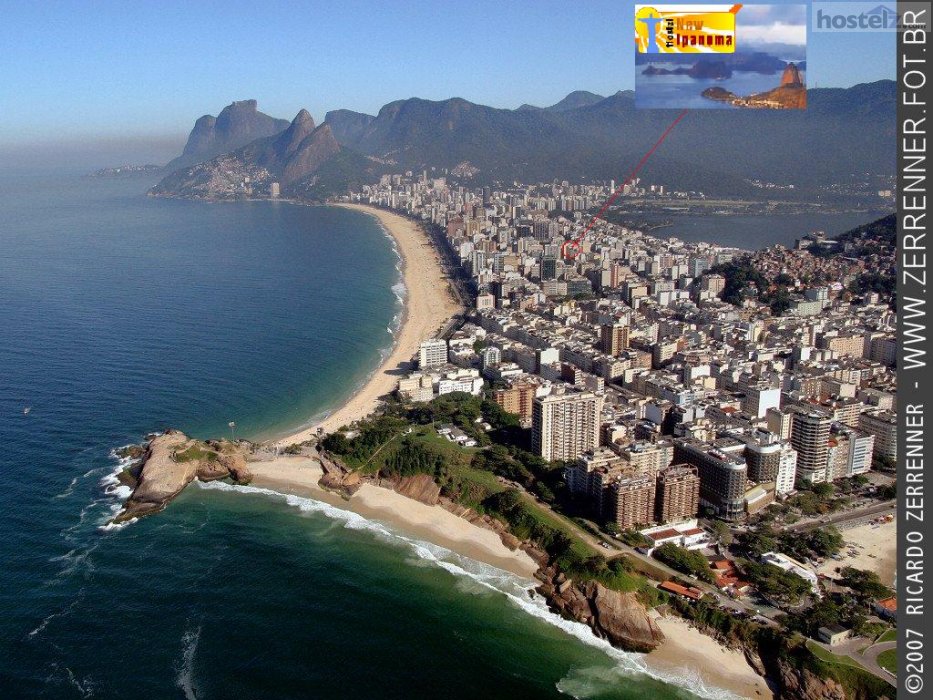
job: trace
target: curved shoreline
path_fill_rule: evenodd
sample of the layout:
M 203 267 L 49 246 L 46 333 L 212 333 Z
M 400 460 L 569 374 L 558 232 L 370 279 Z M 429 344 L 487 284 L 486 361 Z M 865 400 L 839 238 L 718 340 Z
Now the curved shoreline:
M 421 341 L 430 337 L 452 316 L 462 310 L 451 290 L 432 243 L 414 222 L 390 211 L 360 204 L 336 203 L 331 205 L 362 212 L 374 217 L 393 240 L 401 261 L 402 281 L 406 289 L 399 325 L 390 351 L 364 382 L 346 401 L 323 418 L 273 442 L 281 447 L 315 437 L 319 428 L 329 432 L 367 416 L 376 409 L 382 396 L 394 390 L 400 367 L 408 367 Z M 665 620 L 666 641 L 654 653 L 643 656 L 644 672 L 674 686 L 692 690 L 707 698 L 764 698 L 772 696 L 765 681 L 755 673 L 741 654 L 727 649 L 678 620 Z M 498 541 L 481 544 L 482 538 L 491 534 L 434 506 L 426 506 L 387 489 L 369 485 L 368 491 L 342 504 L 350 510 L 446 547 L 460 554 L 521 576 L 529 576 L 533 569 L 527 556 L 510 551 Z M 334 497 L 319 488 L 314 477 L 309 482 L 307 470 L 281 469 L 287 458 L 280 457 L 265 468 L 258 466 L 256 484 L 282 492 L 305 496 L 328 502 Z M 459 521 L 453 529 L 449 520 L 436 521 L 444 516 Z M 425 245 L 431 249 L 430 257 L 423 254 Z M 437 305 L 439 296 L 445 303 Z
M 406 290 L 399 324 L 390 351 L 361 387 L 341 405 L 329 413 L 326 417 L 274 441 L 281 446 L 305 441 L 315 436 L 319 429 L 329 432 L 367 416 L 377 408 L 381 397 L 393 391 L 401 372 L 410 367 L 411 358 L 416 354 L 421 341 L 434 336 L 450 318 L 462 310 L 454 296 L 432 243 L 415 223 L 395 213 L 361 204 L 335 203 L 327 205 L 358 211 L 373 217 L 393 240 L 401 261 L 401 277 Z M 425 245 L 431 249 L 431 256 L 423 255 Z

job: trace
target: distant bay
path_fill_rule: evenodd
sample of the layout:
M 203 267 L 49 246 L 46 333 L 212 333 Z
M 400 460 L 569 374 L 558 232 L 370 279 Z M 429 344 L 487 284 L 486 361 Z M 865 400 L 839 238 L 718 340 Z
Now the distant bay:
M 865 223 L 881 218 L 891 212 L 879 210 L 844 213 L 786 213 L 763 215 L 739 215 L 658 213 L 633 215 L 636 220 L 650 223 L 671 222 L 669 226 L 659 227 L 650 231 L 651 235 L 661 238 L 675 237 L 687 242 L 709 242 L 724 246 L 755 250 L 779 244 L 789 248 L 794 246 L 795 240 L 808 233 L 822 231 L 829 235 L 837 235 Z

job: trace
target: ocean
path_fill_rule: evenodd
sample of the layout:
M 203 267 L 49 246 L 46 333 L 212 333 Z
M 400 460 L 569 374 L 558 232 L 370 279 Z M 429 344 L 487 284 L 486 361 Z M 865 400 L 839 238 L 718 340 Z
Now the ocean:
M 113 450 L 171 425 L 201 438 L 229 434 L 262 440 L 287 433 L 340 404 L 367 376 L 390 346 L 400 313 L 399 260 L 392 243 L 373 219 L 354 211 L 266 202 L 215 204 L 146 198 L 147 180 L 34 175 L 0 179 L 0 559 L 0 698 L 573 698 L 618 699 L 724 697 L 687 674 L 664 682 L 645 673 L 642 657 L 614 650 L 579 624 L 558 619 L 515 577 L 321 502 L 216 483 L 190 487 L 162 513 L 117 529 L 105 525 L 128 492 L 113 476 L 122 467 Z
M 222 485 L 193 486 L 161 514 L 116 529 L 104 526 L 127 492 L 112 477 L 121 466 L 113 450 L 171 425 L 201 438 L 229 433 L 260 440 L 287 433 L 337 405 L 364 380 L 390 345 L 399 314 L 399 262 L 391 241 L 371 218 L 353 211 L 265 202 L 212 204 L 146 198 L 147 180 L 33 175 L 0 179 L 0 558 L 0 696 L 7 698 L 648 698 L 656 700 L 720 695 L 688 677 L 662 682 L 641 672 L 642 658 L 613 650 L 580 625 L 556 619 L 513 577 L 332 506 Z

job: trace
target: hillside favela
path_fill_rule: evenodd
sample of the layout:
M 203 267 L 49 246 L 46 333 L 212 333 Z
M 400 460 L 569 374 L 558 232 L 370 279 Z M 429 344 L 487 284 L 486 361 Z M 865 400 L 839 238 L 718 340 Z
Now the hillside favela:
M 624 81 L 536 97 L 516 83 L 511 98 L 409 98 L 345 109 L 307 82 L 266 99 L 238 92 L 213 105 L 178 96 L 186 137 L 124 151 L 114 136 L 88 159 L 82 143 L 63 165 L 0 131 L 12 167 L 0 176 L 0 295 L 4 296 L 0 433 L 10 445 L 11 485 L 0 510 L 9 583 L 4 585 L 0 695 L 13 698 L 543 698 L 863 700 L 894 697 L 898 669 L 896 573 L 897 362 L 894 81 L 867 61 L 891 48 L 880 37 L 877 53 L 820 78 L 820 47 L 808 45 L 806 109 L 640 110 Z M 798 68 L 774 46 L 772 83 L 802 86 Z M 244 76 L 244 90 L 266 86 Z

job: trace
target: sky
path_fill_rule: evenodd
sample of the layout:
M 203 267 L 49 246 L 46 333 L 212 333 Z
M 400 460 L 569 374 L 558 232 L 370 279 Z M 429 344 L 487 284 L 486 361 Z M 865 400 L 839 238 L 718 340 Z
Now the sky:
M 743 6 L 737 15 L 738 29 L 738 39 L 744 44 L 762 45 L 775 44 L 802 45 L 807 44 L 807 8 L 805 4 L 796 4 L 786 3 L 780 4 Z M 816 34 L 814 39 L 819 40 L 820 35 Z
M 375 114 L 386 102 L 415 96 L 430 99 L 458 98 L 509 109 L 527 103 L 547 106 L 577 88 L 603 94 L 633 88 L 633 2 L 614 0 L 473 0 L 464 3 L 447 0 L 238 1 L 150 2 L 4 0 L 0 36 L 0 154 L 48 143 L 70 143 L 76 147 L 109 146 L 118 150 L 129 143 L 143 143 L 155 155 L 177 151 L 197 116 L 217 112 L 235 99 L 256 98 L 263 112 L 287 119 L 306 107 L 319 123 L 328 109 L 345 108 Z M 809 87 L 844 87 L 894 76 L 894 34 L 810 33 L 807 54 Z

